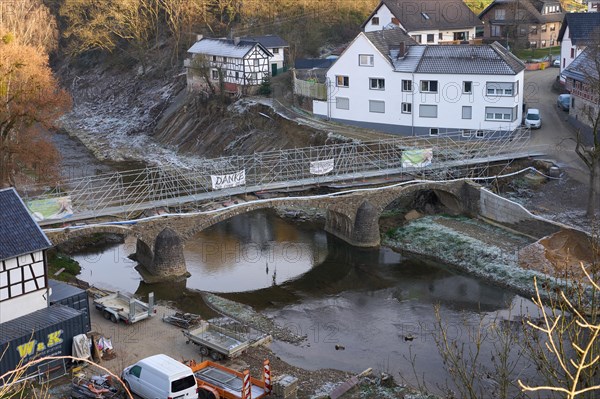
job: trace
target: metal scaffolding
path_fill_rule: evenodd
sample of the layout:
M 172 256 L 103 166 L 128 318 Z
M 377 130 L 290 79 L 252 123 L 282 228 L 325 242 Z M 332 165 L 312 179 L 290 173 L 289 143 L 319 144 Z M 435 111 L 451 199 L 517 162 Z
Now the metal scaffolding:
M 494 138 L 465 137 L 462 132 L 428 137 L 401 137 L 383 140 L 364 142 L 354 141 L 346 143 L 272 151 L 240 156 L 232 156 L 201 160 L 194 168 L 150 167 L 143 169 L 90 176 L 63 181 L 50 191 L 43 192 L 42 187 L 29 187 L 21 193 L 26 200 L 36 200 L 69 196 L 75 214 L 69 220 L 80 220 L 109 215 L 119 215 L 128 219 L 144 210 L 159 207 L 170 207 L 228 197 L 232 195 L 275 189 L 284 189 L 351 180 L 395 176 L 406 179 L 417 178 L 429 178 L 439 180 L 458 177 L 480 177 L 488 172 L 486 166 L 491 162 L 505 161 L 532 155 L 540 155 L 543 151 L 529 147 L 530 131 L 526 129 L 518 129 L 508 134 L 504 132 L 487 132 L 488 137 Z M 430 150 L 433 155 L 431 163 L 421 167 L 402 165 L 403 154 L 410 150 Z M 245 171 L 245 185 L 220 189 L 213 189 L 211 177 L 234 174 Z M 315 174 L 310 165 L 316 162 L 333 160 L 333 169 L 325 174 Z M 46 220 L 40 224 L 52 223 Z

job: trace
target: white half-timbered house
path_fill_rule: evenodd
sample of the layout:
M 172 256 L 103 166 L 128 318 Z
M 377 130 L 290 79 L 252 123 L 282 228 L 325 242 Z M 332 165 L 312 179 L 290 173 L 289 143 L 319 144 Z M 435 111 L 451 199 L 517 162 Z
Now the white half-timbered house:
M 51 243 L 31 216 L 21 199 L 13 188 L 0 190 L 0 324 L 47 307 L 48 289 L 48 283 L 46 271 L 46 250 L 51 247 Z
M 274 55 L 259 42 L 241 40 L 237 38 L 233 39 L 215 38 L 200 38 L 188 51 L 190 56 L 184 63 L 187 69 L 187 83 L 189 89 L 193 89 L 223 91 L 234 95 L 253 94 L 270 74 L 270 67 L 269 60 Z

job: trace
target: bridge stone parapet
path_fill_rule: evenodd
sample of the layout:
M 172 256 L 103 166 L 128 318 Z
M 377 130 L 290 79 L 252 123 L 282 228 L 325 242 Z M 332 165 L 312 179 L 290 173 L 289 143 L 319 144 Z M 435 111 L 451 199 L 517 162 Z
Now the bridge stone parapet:
M 152 278 L 160 279 L 187 274 L 183 257 L 183 244 L 197 233 L 215 224 L 244 213 L 267 208 L 316 208 L 324 210 L 326 215 L 325 230 L 353 245 L 361 247 L 375 247 L 380 245 L 380 231 L 379 220 L 382 212 L 399 201 L 410 207 L 421 198 L 433 198 L 453 213 L 487 219 L 528 234 L 539 237 L 558 231 L 557 225 L 533 215 L 519 205 L 496 195 L 469 181 L 460 180 L 449 182 L 417 182 L 378 189 L 367 189 L 327 196 L 254 201 L 210 212 L 185 215 L 167 215 L 124 226 L 100 225 L 46 232 L 55 245 L 72 238 L 98 233 L 111 233 L 137 237 L 137 259 Z

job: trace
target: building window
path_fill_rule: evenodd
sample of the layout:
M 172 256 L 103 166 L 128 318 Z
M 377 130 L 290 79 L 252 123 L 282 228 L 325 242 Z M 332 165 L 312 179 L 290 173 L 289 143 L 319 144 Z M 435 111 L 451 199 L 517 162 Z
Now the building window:
M 542 25 L 541 26 L 541 32 L 546 32 L 547 30 L 547 26 L 548 25 L 544 24 Z
M 461 132 L 461 136 L 464 138 L 468 138 L 471 137 L 471 130 L 465 129 L 464 128 Z
M 495 19 L 500 20 L 504 20 L 505 18 L 505 9 L 496 9 L 495 12 Z
M 227 59 L 228 61 L 227 57 L 223 57 L 223 63 L 227 63 Z
M 501 26 L 497 25 L 491 25 L 491 36 L 494 37 L 501 37 L 502 35 L 502 31 Z
M 551 24 L 550 27 L 550 31 L 552 31 L 550 32 L 555 31 L 556 27 L 555 24 Z
M 534 49 L 537 48 L 537 41 L 530 41 L 530 48 Z
M 513 121 L 516 117 L 515 113 L 515 108 L 491 107 L 486 107 L 485 112 L 485 121 Z
M 261 60 L 257 59 L 252 60 L 254 61 L 254 66 L 257 67 L 260 65 L 260 61 Z
M 212 61 L 215 62 L 217 62 L 217 57 L 213 55 L 212 57 Z
M 372 55 L 360 54 L 359 57 L 359 66 L 373 66 L 374 64 L 374 56 Z
M 434 43 L 434 34 L 427 34 L 427 43 Z
M 472 119 L 472 107 L 470 106 L 462 106 L 462 119 Z
M 214 80 L 218 80 L 219 78 L 219 74 L 218 70 L 214 69 L 211 70 L 212 75 L 212 79 Z
M 439 134 L 439 129 L 437 128 L 430 128 L 429 133 L 430 136 L 438 136 Z
M 420 105 L 419 106 L 419 116 L 425 118 L 437 118 L 437 105 L 428 105 L 422 104 Z
M 574 59 L 572 58 L 574 58 L 575 50 L 576 49 L 572 48 L 570 50 L 570 58 Z
M 530 34 L 535 34 L 533 35 L 537 34 L 537 25 L 533 25 L 531 26 L 530 27 Z
M 484 138 L 485 135 L 484 131 L 480 130 L 477 130 L 475 133 L 475 137 L 478 138 Z
M 239 73 L 237 70 L 235 73 L 235 79 L 239 79 Z
M 379 17 L 373 17 L 371 21 L 372 25 L 379 25 Z
M 371 90 L 384 90 L 385 88 L 385 79 L 379 78 L 369 78 L 369 86 Z
M 421 36 L 420 34 L 418 35 L 411 35 L 411 36 L 417 43 L 421 44 L 422 40 L 421 41 Z
M 421 82 L 421 92 L 437 93 L 438 89 L 438 81 L 430 80 L 424 80 L 422 81 Z
M 339 109 L 345 110 L 349 110 L 349 98 L 341 97 L 336 97 L 336 108 Z
M 468 94 L 472 94 L 472 81 L 463 81 L 463 93 Z
M 349 78 L 348 76 L 336 75 L 336 86 L 339 87 L 349 87 Z
M 278 54 L 279 52 L 279 48 L 274 48 L 271 50 L 273 54 Z
M 439 32 L 438 36 L 438 40 L 441 41 L 443 40 L 443 33 L 441 32 Z
M 403 102 L 401 105 L 401 112 L 406 114 L 410 114 L 412 111 L 412 104 L 410 103 Z
M 514 89 L 514 83 L 510 82 L 487 82 L 486 87 L 486 96 L 515 96 Z
M 407 92 L 412 92 L 412 81 L 410 80 L 402 80 L 402 91 Z
M 546 44 L 546 40 L 542 40 L 541 42 L 541 46 L 542 48 L 546 47 L 547 43 Z
M 385 103 L 384 101 L 374 100 L 369 100 L 369 111 L 375 113 L 385 113 Z

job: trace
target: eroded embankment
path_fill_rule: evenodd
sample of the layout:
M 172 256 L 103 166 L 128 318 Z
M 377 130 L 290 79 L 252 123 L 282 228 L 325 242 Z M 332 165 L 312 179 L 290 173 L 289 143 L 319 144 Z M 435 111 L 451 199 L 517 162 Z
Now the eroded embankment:
M 395 229 L 390 230 L 383 236 L 383 244 L 398 250 L 433 258 L 449 264 L 486 281 L 507 287 L 520 293 L 530 296 L 534 294 L 534 277 L 544 281 L 554 281 L 553 277 L 545 273 L 542 267 L 532 267 L 537 263 L 543 263 L 546 259 L 543 255 L 539 258 L 527 257 L 527 261 L 530 267 L 523 267 L 523 249 L 537 244 L 530 238 L 509 232 L 499 227 L 493 226 L 481 221 L 462 217 L 451 217 L 437 215 L 421 217 Z

